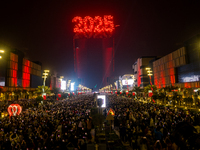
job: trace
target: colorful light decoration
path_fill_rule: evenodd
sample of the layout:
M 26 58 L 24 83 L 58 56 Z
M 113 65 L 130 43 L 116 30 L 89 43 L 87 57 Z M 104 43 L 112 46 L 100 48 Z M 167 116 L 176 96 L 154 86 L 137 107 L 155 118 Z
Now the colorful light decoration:
M 113 117 L 115 114 L 115 113 L 113 109 L 111 108 L 110 108 L 107 114 L 107 115 L 111 114 Z
M 115 28 L 113 21 L 113 16 L 109 15 L 104 15 L 103 19 L 99 16 L 95 16 L 94 19 L 92 17 L 88 16 L 84 17 L 84 19 L 81 18 L 83 17 L 77 16 L 72 19 L 72 21 L 75 25 L 73 30 L 75 34 L 75 38 L 92 38 L 90 37 L 99 38 L 104 38 L 111 37 L 113 32 Z
M 20 114 L 22 110 L 22 107 L 18 104 L 13 104 L 9 105 L 8 109 L 7 109 L 10 116 L 11 118 L 11 116 L 15 116 Z

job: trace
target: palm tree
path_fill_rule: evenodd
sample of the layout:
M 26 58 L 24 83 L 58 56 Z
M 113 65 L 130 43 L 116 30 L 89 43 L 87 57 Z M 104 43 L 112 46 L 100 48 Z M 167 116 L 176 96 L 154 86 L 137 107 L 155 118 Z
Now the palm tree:
M 193 101 L 192 97 L 193 91 L 193 89 L 191 88 L 185 88 L 183 91 L 185 97 L 186 105 L 189 103 L 191 104 Z
M 133 88 L 133 91 L 137 92 L 136 93 L 136 94 L 137 99 L 140 92 L 141 92 L 141 88 L 136 86 Z
M 39 95 L 41 95 L 43 92 L 44 89 L 44 93 L 49 94 L 51 93 L 50 88 L 47 86 L 41 85 L 43 86 L 38 86 L 38 87 L 35 92 Z

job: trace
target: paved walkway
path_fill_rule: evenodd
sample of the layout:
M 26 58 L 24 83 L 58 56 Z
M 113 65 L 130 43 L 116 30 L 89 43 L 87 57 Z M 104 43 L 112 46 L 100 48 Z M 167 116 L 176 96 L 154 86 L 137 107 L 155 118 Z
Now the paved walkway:
M 126 143 L 122 142 L 122 143 L 126 148 L 126 150 L 133 150 L 129 143 Z M 118 130 L 114 129 L 114 130 L 116 134 L 116 136 L 117 134 L 120 139 L 120 134 Z

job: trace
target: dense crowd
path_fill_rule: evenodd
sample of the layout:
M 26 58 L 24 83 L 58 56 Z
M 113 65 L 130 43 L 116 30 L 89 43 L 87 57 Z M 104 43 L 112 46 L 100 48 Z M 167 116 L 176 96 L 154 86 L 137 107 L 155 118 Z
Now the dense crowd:
M 119 127 L 119 131 L 121 140 L 126 143 L 126 142 L 130 144 L 133 148 L 133 149 L 146 150 L 152 149 L 157 150 L 177 150 L 181 147 L 176 143 L 180 142 L 175 133 L 178 125 L 184 124 L 188 128 L 184 131 L 186 135 L 192 135 L 193 129 L 197 133 L 199 133 L 200 114 L 182 110 L 166 107 L 148 103 L 142 103 L 131 100 L 124 98 L 120 98 L 114 97 L 110 98 L 108 107 L 111 107 L 115 112 L 115 118 L 114 122 L 116 127 Z M 186 139 L 181 141 L 180 145 L 187 147 L 186 146 Z
M 92 102 L 93 96 L 83 96 L 80 98 L 74 98 L 70 100 L 66 100 L 60 101 L 53 103 L 47 103 L 44 105 L 40 105 L 37 107 L 31 104 L 33 102 L 25 102 L 26 104 L 32 106 L 28 109 L 23 110 L 19 116 L 6 117 L 1 120 L 0 124 L 1 128 L 0 135 L 0 149 L 18 149 L 27 150 L 35 149 L 39 150 L 46 149 L 86 149 L 86 143 L 90 143 L 92 138 L 90 132 L 92 127 L 92 123 L 91 119 L 89 115 L 89 109 L 94 105 Z
M 37 106 L 34 101 L 18 101 L 23 107 L 23 111 L 19 116 L 5 117 L 0 122 L 1 129 L 0 134 L 0 149 L 13 150 L 18 149 L 27 150 L 36 149 L 34 150 L 51 149 L 73 149 L 82 150 L 87 149 L 87 143 L 91 143 L 94 142 L 94 136 L 91 131 L 94 127 L 90 114 L 91 109 L 95 106 L 93 95 L 82 95 L 66 100 L 59 101 L 52 103 L 53 102 L 48 102 L 42 105 Z M 143 150 L 178 150 L 177 140 L 171 136 L 174 132 L 178 123 L 185 122 L 193 126 L 197 126 L 199 122 L 198 123 L 199 114 L 195 114 L 190 112 L 186 113 L 183 111 L 171 109 L 153 104 L 144 104 L 137 101 L 115 96 L 108 96 L 107 103 L 107 108 L 112 108 L 115 112 L 114 120 L 115 130 L 119 131 L 121 140 L 125 143 L 130 144 L 134 149 Z M 24 108 L 29 107 L 29 110 Z

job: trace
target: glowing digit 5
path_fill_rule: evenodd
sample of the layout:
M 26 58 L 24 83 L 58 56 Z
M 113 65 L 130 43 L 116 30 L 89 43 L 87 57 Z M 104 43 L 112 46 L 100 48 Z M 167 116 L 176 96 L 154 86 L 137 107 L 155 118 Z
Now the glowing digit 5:
M 105 31 L 108 32 L 112 33 L 114 29 L 113 16 L 109 15 L 104 15 L 104 19 Z

